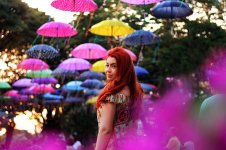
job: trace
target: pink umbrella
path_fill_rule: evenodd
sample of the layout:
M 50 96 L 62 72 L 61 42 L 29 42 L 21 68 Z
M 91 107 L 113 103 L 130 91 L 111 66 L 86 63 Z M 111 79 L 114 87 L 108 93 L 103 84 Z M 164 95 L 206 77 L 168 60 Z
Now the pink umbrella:
M 92 0 L 54 0 L 51 4 L 54 8 L 59 9 L 64 11 L 79 12 L 93 12 L 98 8 L 96 3 Z
M 16 81 L 12 84 L 14 87 L 29 87 L 35 84 L 33 83 L 31 83 L 31 79 L 25 78 L 21 79 L 20 79 Z
M 135 61 L 137 58 L 135 54 L 130 50 L 123 48 L 130 56 L 133 61 Z M 105 59 L 106 59 L 106 55 L 105 57 L 102 58 Z
M 157 3 L 163 0 L 121 0 L 122 2 L 130 4 L 139 5 L 145 5 L 150 4 Z
M 21 69 L 30 70 L 34 70 L 32 71 L 39 70 L 44 70 L 49 68 L 48 64 L 47 64 L 43 61 L 39 59 L 29 58 L 31 59 L 26 59 L 19 63 L 17 67 Z
M 6 92 L 2 95 L 4 96 L 15 97 L 20 95 L 17 90 L 10 90 Z
M 81 58 L 70 58 L 65 60 L 57 67 L 65 70 L 86 70 L 91 68 L 92 66 L 88 61 Z
M 37 34 L 48 37 L 69 37 L 73 36 L 77 34 L 77 30 L 73 28 L 70 24 L 60 22 L 56 22 L 52 21 L 50 22 L 48 22 L 44 24 L 40 27 L 39 28 L 36 32 L 37 32 Z
M 48 93 L 55 92 L 55 89 L 53 87 L 43 84 L 39 84 L 41 85 L 35 85 L 29 88 L 32 92 L 37 93 L 47 93 L 50 92 Z
M 102 58 L 107 55 L 107 50 L 100 45 L 99 44 L 91 43 L 84 43 L 86 44 L 81 44 L 72 50 L 70 54 L 71 54 L 75 57 L 86 59 L 97 59 Z

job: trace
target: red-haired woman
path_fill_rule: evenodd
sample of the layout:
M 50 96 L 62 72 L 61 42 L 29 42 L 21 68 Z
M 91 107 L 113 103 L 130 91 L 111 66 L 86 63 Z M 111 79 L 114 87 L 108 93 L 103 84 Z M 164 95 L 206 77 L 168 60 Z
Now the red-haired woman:
M 132 60 L 129 55 L 126 51 L 120 47 L 117 47 L 109 50 L 106 62 L 106 66 L 105 71 L 107 83 L 106 85 L 98 97 L 96 105 L 97 109 L 97 117 L 99 130 L 98 134 L 97 139 L 95 150 L 101 150 L 112 149 L 116 150 L 121 148 L 126 138 L 127 133 L 135 126 L 135 123 L 139 116 L 139 113 L 142 107 L 142 103 L 143 91 L 136 77 L 134 66 Z

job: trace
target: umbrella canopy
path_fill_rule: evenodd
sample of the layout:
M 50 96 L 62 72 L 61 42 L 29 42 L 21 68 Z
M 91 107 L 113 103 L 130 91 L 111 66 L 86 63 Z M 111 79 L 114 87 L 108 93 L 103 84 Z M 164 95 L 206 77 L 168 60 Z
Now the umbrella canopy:
M 96 95 L 95 97 L 89 98 L 86 102 L 86 104 L 95 104 L 97 100 L 98 97 Z
M 2 95 L 4 96 L 13 97 L 19 96 L 19 94 L 17 90 L 10 90 L 6 92 Z
M 8 82 L 0 81 L 0 89 L 10 89 L 11 87 L 11 86 Z
M 35 45 L 30 48 L 26 51 L 26 53 L 28 56 L 28 57 L 32 58 L 47 59 L 51 59 L 56 57 L 60 55 L 59 54 L 57 50 L 51 46 L 44 44 L 39 44 Z
M 45 69 L 47 70 L 33 71 L 29 71 L 26 75 L 27 77 L 34 78 L 44 78 L 51 77 L 52 71 L 49 69 Z
M 81 72 L 79 79 L 81 80 L 92 79 L 96 79 L 101 80 L 105 79 L 105 75 L 104 74 L 100 72 L 86 71 L 82 73 Z
M 45 104 L 57 104 L 61 103 L 61 100 L 57 99 L 44 99 L 43 102 Z
M 64 99 L 64 97 L 60 95 L 56 95 L 49 93 L 45 93 L 43 96 L 44 99 L 52 99 L 50 100 L 55 99 L 59 99 L 57 100 L 61 99 Z
M 99 95 L 99 94 L 101 90 L 97 89 L 88 89 L 84 90 L 84 96 L 95 96 Z
M 56 79 L 52 77 L 49 77 L 45 78 L 33 78 L 31 81 L 31 82 L 41 84 L 56 84 L 57 83 L 57 79 Z
M 167 19 L 167 18 L 171 19 L 176 18 L 183 18 L 192 14 L 193 12 L 192 10 L 187 3 L 177 0 L 165 0 L 155 5 L 151 11 L 151 14 L 157 18 L 163 18 Z
M 75 70 L 67 70 L 59 68 L 57 68 L 53 70 L 52 75 L 53 76 L 59 78 L 70 77 L 74 77 L 79 76 L 79 72 Z
M 107 55 L 107 50 L 100 45 L 99 44 L 91 43 L 84 43 L 86 44 L 82 44 L 78 46 L 71 51 L 71 55 L 73 55 L 75 57 L 86 59 L 98 59 L 103 57 Z
M 30 88 L 31 91 L 35 93 L 48 93 L 55 92 L 55 89 L 53 87 L 43 84 L 39 84 L 41 85 L 35 85 L 31 87 Z
M 61 88 L 63 88 L 63 90 L 68 91 L 80 91 L 86 89 L 82 87 L 81 88 L 82 81 L 71 81 L 69 82 Z
M 106 60 L 102 60 L 95 62 L 92 66 L 91 70 L 95 72 L 105 72 L 106 62 Z
M 30 70 L 34 70 L 32 71 L 39 70 L 44 70 L 49 68 L 48 64 L 47 64 L 43 61 L 39 59 L 31 58 L 27 59 L 26 59 L 19 63 L 17 67 L 21 69 Z
M 127 45 L 137 46 L 142 45 L 148 45 L 160 42 L 160 41 L 159 37 L 154 34 L 153 32 L 141 30 L 139 30 L 135 31 L 135 32 L 131 34 L 126 36 L 123 40 L 123 42 Z
M 24 78 L 20 79 L 16 81 L 12 84 L 14 88 L 15 87 L 29 87 L 33 85 L 34 84 L 30 81 L 32 80 L 27 78 Z
M 130 34 L 134 32 L 134 29 L 130 27 L 130 26 L 125 23 L 118 20 L 105 20 L 103 21 L 102 21 L 92 26 L 90 30 L 89 31 L 94 34 L 105 36 L 122 36 Z
M 149 73 L 145 68 L 138 66 L 134 66 L 134 67 L 137 77 L 144 76 L 150 75 L 149 74 Z
M 92 66 L 88 61 L 81 58 L 70 58 L 65 60 L 57 67 L 65 70 L 86 70 L 91 68 Z
M 93 88 L 100 89 L 104 87 L 104 83 L 102 81 L 95 79 L 87 79 L 80 85 L 83 87 L 89 88 Z
M 121 0 L 122 2 L 130 4 L 139 5 L 144 5 L 156 3 L 160 2 L 162 0 Z
M 59 9 L 64 11 L 79 12 L 92 12 L 96 11 L 98 7 L 96 3 L 92 0 L 54 0 L 51 4 L 54 8 Z
M 69 24 L 61 22 L 57 22 L 51 21 L 52 22 L 48 22 L 44 24 L 36 31 L 37 33 L 37 34 L 48 37 L 69 37 L 73 36 L 77 34 L 77 30 L 76 29 L 72 29 L 74 28 Z
M 142 88 L 143 89 L 145 93 L 149 93 L 151 91 L 155 90 L 156 88 L 154 85 L 146 83 L 140 83 Z

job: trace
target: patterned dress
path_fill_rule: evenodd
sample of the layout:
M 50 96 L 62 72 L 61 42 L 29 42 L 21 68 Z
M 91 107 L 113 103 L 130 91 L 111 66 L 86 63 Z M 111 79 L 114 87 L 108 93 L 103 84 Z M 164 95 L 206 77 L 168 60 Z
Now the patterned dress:
M 106 102 L 116 103 L 116 110 L 113 125 L 114 126 L 112 135 L 110 140 L 108 144 L 107 150 L 121 150 L 123 146 L 126 142 L 127 136 L 128 131 L 130 130 L 134 123 L 132 122 L 130 113 L 131 114 L 129 110 L 129 105 L 130 97 L 123 94 L 114 94 L 116 95 L 111 95 L 106 98 Z M 97 115 L 98 125 L 101 115 L 99 110 L 97 110 Z

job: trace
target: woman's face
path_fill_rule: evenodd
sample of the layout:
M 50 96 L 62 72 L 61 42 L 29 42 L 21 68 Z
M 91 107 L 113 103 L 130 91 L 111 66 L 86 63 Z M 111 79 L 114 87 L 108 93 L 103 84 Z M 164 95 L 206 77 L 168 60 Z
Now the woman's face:
M 116 77 L 117 67 L 117 63 L 115 58 L 113 57 L 108 57 L 106 61 L 106 63 L 105 72 L 107 81 L 111 81 L 115 79 Z

